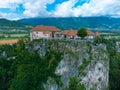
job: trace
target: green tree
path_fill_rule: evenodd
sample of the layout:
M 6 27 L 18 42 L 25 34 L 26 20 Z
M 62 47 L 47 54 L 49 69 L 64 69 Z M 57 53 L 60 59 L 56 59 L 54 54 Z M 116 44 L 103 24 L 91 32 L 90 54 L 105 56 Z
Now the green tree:
M 79 28 L 77 35 L 82 38 L 85 38 L 83 37 L 87 36 L 86 28 L 81 28 L 80 30 Z
M 12 82 L 10 86 L 9 90 L 28 90 L 26 89 L 33 90 L 41 90 L 41 78 L 43 77 L 40 77 L 42 73 L 40 72 L 41 70 L 41 68 L 35 64 L 34 63 L 32 64 L 23 64 L 19 65 L 19 67 L 17 69 L 17 74 L 12 80 Z

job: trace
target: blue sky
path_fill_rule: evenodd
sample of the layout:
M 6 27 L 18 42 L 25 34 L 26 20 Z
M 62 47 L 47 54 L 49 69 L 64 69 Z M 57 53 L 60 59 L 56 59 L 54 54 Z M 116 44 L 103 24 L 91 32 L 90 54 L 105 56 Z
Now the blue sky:
M 25 18 L 43 17 L 82 17 L 99 16 L 107 16 L 116 17 L 120 17 L 120 0 L 0 0 L 0 18 L 4 18 L 14 20 Z

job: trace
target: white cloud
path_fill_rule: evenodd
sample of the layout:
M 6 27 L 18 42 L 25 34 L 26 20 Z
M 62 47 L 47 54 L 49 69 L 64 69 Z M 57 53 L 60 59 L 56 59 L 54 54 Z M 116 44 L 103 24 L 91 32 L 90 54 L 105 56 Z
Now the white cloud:
M 15 13 L 8 13 L 0 12 L 0 18 L 5 18 L 11 20 L 19 20 L 19 19 L 23 18 L 23 17 Z
M 90 0 L 90 1 L 88 0 L 68 0 L 64 2 L 56 4 L 56 6 L 54 10 L 49 12 L 49 11 L 46 10 L 47 4 L 51 4 L 55 2 L 55 0 L 0 0 L 0 8 L 7 8 L 11 10 L 11 12 L 7 13 L 1 11 L 0 13 L 0 17 L 2 17 L 12 19 L 24 17 L 24 18 L 31 17 L 71 17 L 88 16 L 94 16 L 109 15 L 117 17 L 120 17 L 120 0 Z M 18 8 L 20 3 L 21 4 L 22 4 L 25 10 L 23 11 L 23 15 L 15 13 L 16 8 Z M 87 1 L 82 6 L 80 5 L 76 7 L 75 6 L 76 3 L 82 1 Z M 88 2 L 89 1 L 89 4 Z
M 12 9 L 18 7 L 18 3 L 19 4 L 23 2 L 23 0 L 0 0 L 0 8 L 8 8 Z
M 11 17 L 14 19 L 13 17 L 14 16 L 9 16 L 13 14 L 15 17 L 16 19 L 17 17 L 16 16 L 22 17 L 26 17 L 24 18 L 29 17 L 41 17 L 39 16 L 43 17 L 47 16 L 46 17 L 50 15 L 50 12 L 47 12 L 46 7 L 47 4 L 50 4 L 54 2 L 56 0 L 35 0 L 37 1 L 33 0 L 3 0 L 5 1 L 1 0 L 0 0 L 1 4 L 0 2 L 0 8 L 5 8 L 10 9 L 11 12 L 7 13 L 3 12 L 0 12 L 0 17 L 11 19 Z M 24 15 L 20 16 L 19 15 L 19 13 L 17 14 L 18 13 L 15 14 L 16 7 L 17 9 L 19 6 L 19 4 L 22 4 L 25 10 L 24 9 L 23 14 Z
M 5 18 L 6 17 L 6 13 L 4 13 L 0 12 L 0 18 Z
M 72 9 L 76 2 L 76 0 L 70 0 L 68 1 L 61 3 L 63 4 L 58 4 L 56 7 L 55 11 L 53 11 L 53 16 L 58 17 L 62 17 L 73 16 L 73 9 Z
M 76 16 L 74 17 L 83 16 L 94 16 L 109 15 L 113 15 L 115 14 L 120 15 L 120 0 L 90 0 L 90 1 L 89 3 L 85 3 L 81 6 L 74 7 L 75 3 L 76 5 L 77 0 L 70 0 L 66 2 L 61 3 L 63 4 L 57 5 L 55 12 L 54 10 L 53 12 L 53 16 L 59 17 L 63 16 L 62 17 L 74 16 L 72 17 Z
M 46 15 L 46 17 L 50 15 L 50 14 L 46 9 L 46 5 L 49 4 L 53 3 L 55 0 L 36 0 L 36 2 L 32 1 L 30 2 L 26 2 L 23 4 L 24 6 L 25 11 L 23 12 L 24 16 L 31 17 L 45 17 Z

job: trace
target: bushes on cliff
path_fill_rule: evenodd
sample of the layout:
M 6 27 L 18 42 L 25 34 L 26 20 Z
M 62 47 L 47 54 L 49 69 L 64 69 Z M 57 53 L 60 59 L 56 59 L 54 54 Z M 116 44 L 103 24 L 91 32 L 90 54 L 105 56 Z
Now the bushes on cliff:
M 4 50 L 7 54 L 7 57 L 3 57 L 0 53 L 0 80 L 0 90 L 34 90 L 43 90 L 43 86 L 42 84 L 46 82 L 49 76 L 55 78 L 56 82 L 58 82 L 59 84 L 60 79 L 59 79 L 60 77 L 56 75 L 55 75 L 54 71 L 55 72 L 56 67 L 60 61 L 62 57 L 63 53 L 62 52 L 58 52 L 55 50 L 50 48 L 45 56 L 41 57 L 39 55 L 36 51 L 36 53 L 28 52 L 30 51 L 26 49 L 25 46 L 24 42 L 19 42 L 19 44 L 12 45 L 8 45 L 0 47 L 1 50 L 2 48 L 1 54 Z M 11 58 L 14 57 L 16 58 Z M 8 59 L 9 57 L 9 61 Z M 13 53 L 10 53 L 11 52 Z
M 78 82 L 76 77 L 72 77 L 70 80 L 69 85 L 69 87 L 66 87 L 65 90 L 86 90 L 85 86 L 83 85 L 85 84 L 78 83 Z

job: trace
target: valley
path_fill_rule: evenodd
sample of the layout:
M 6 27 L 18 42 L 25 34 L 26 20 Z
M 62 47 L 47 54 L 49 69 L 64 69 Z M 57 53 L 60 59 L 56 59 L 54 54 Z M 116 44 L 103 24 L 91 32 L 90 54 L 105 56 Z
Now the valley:
M 93 31 L 94 32 L 98 31 L 102 37 L 109 40 L 114 39 L 115 41 L 119 41 L 120 39 L 120 26 L 119 28 L 120 21 L 118 17 L 118 19 L 114 18 L 102 17 L 90 17 L 86 18 L 82 17 L 84 18 L 80 17 L 82 18 L 32 18 L 24 19 L 16 21 L 11 21 L 4 19 L 0 19 L 0 40 L 17 40 L 23 38 L 28 38 L 28 39 L 30 38 L 29 35 L 30 32 L 29 31 L 34 27 L 38 25 L 42 25 L 55 26 L 61 29 L 61 30 L 72 29 L 78 30 L 82 27 L 84 27 L 88 29 Z

